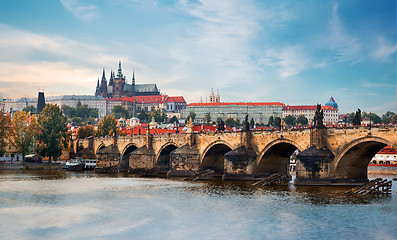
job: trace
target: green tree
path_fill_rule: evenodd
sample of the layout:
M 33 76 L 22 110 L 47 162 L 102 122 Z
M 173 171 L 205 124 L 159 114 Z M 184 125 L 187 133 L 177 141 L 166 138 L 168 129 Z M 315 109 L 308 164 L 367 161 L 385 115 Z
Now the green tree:
M 10 136 L 12 135 L 12 119 L 4 113 L 5 112 L 0 111 L 0 156 L 3 156 L 6 151 L 6 148 L 10 140 Z
M 203 119 L 203 120 L 208 126 L 211 122 L 211 116 L 209 112 L 206 114 L 205 115 Z
M 222 117 L 217 117 L 216 122 L 217 126 L 222 120 Z
M 63 114 L 69 117 L 70 118 L 72 118 L 76 116 L 76 109 L 70 106 L 66 105 L 62 105 L 61 109 L 62 109 Z
M 394 124 L 397 124 L 397 114 L 394 114 L 391 119 L 390 122 Z
M 114 128 L 116 128 L 117 122 L 114 116 L 112 115 L 108 115 L 101 119 L 98 124 L 97 136 L 103 136 L 101 137 L 110 136 L 112 133 Z
M 296 122 L 302 125 L 303 126 L 307 125 L 308 123 L 308 119 L 303 115 L 299 115 L 297 119 L 296 118 Z
M 72 119 L 73 123 L 78 124 L 76 125 L 80 125 L 82 123 L 82 119 L 79 117 L 73 117 Z
M 367 115 L 370 117 L 371 123 L 376 124 L 381 123 L 382 121 L 381 117 L 374 113 L 371 113 Z
M 194 112 L 190 112 L 186 119 L 187 122 L 190 118 L 192 121 L 193 123 L 196 117 L 196 113 Z
M 140 113 L 140 114 L 137 115 L 137 118 L 140 119 L 141 122 L 147 122 L 149 117 L 149 115 L 142 109 Z
M 275 125 L 274 118 L 273 116 L 270 116 L 268 120 L 268 126 L 274 126 Z
M 95 136 L 95 130 L 93 126 L 91 125 L 85 125 L 87 126 L 80 127 L 78 130 L 78 138 L 83 139 L 91 136 Z
M 128 110 L 123 107 L 124 106 L 119 105 L 115 105 L 112 110 L 113 114 L 114 115 L 116 119 L 118 119 L 122 117 L 124 118 L 128 118 Z
M 169 123 L 179 123 L 178 118 L 175 116 L 173 116 L 169 121 Z
M 17 110 L 13 117 L 13 132 L 11 140 L 12 145 L 16 148 L 17 152 L 22 154 L 23 160 L 25 160 L 25 156 L 30 150 L 33 146 L 35 137 L 38 133 L 38 124 L 36 118 L 28 113 L 24 111 L 18 112 Z
M 279 117 L 275 117 L 274 122 L 274 127 L 279 128 L 281 128 L 281 118 Z
M 389 122 L 390 124 L 391 119 L 395 113 L 390 111 L 386 112 L 386 113 L 382 115 L 382 123 L 388 124 Z
M 231 128 L 239 126 L 239 121 L 234 120 L 234 119 L 230 117 L 226 119 L 225 124 L 227 126 Z
M 36 113 L 36 108 L 34 106 L 30 105 L 28 106 L 25 107 L 25 109 L 24 107 L 22 111 L 32 113 L 30 114 L 35 113 Z
M 149 114 L 149 118 L 150 120 L 154 117 L 156 122 L 159 123 L 166 122 L 167 118 L 166 114 L 159 109 L 155 109 L 154 111 Z
M 286 116 L 284 119 L 284 123 L 290 126 L 294 125 L 295 123 L 296 118 L 290 115 Z
M 39 131 L 38 138 L 39 142 L 37 145 L 37 151 L 40 155 L 49 157 L 49 161 L 50 163 L 52 158 L 56 159 L 62 154 L 62 149 L 67 147 L 69 137 L 67 125 L 67 117 L 63 116 L 60 108 L 56 105 L 47 104 L 38 117 L 38 121 Z

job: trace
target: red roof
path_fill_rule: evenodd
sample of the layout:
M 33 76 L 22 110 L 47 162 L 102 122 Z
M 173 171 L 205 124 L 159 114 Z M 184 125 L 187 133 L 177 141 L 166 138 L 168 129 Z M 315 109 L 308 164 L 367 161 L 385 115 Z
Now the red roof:
M 285 105 L 283 109 L 284 110 L 296 110 L 294 111 L 303 110 L 314 110 L 314 112 L 317 108 L 317 106 L 315 105 L 309 105 L 295 106 Z M 334 111 L 338 110 L 330 106 L 321 106 L 321 109 L 324 110 L 336 110 Z
M 173 97 L 167 97 L 169 98 L 165 101 L 168 102 L 184 102 L 184 103 L 186 102 L 184 98 L 182 97 L 184 96 L 175 96 Z
M 224 102 L 222 103 L 191 103 L 187 105 L 190 106 L 226 106 L 230 105 L 255 106 L 283 106 L 285 105 L 279 102 Z

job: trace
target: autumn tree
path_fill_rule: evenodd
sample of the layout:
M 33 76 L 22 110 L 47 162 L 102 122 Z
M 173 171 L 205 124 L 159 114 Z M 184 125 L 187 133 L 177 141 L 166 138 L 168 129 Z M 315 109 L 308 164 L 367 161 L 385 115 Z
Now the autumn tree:
M 79 128 L 77 134 L 78 132 L 78 138 L 83 139 L 91 136 L 95 136 L 95 130 L 93 126 L 91 125 L 87 125 Z
M 96 135 L 99 136 L 105 137 L 106 136 L 110 136 L 112 133 L 114 128 L 116 128 L 117 122 L 114 116 L 112 115 L 108 115 L 101 119 L 98 124 L 98 129 Z
M 38 124 L 36 118 L 28 113 L 24 111 L 18 112 L 18 111 L 14 113 L 13 120 L 13 131 L 11 140 L 11 144 L 14 146 L 18 153 L 22 153 L 23 161 L 25 160 L 25 154 L 29 153 L 31 148 L 33 147 L 34 141 L 38 133 Z
M 38 138 L 39 142 L 37 145 L 37 151 L 40 155 L 49 157 L 49 162 L 51 162 L 51 158 L 56 159 L 62 154 L 62 149 L 67 147 L 70 135 L 68 134 L 67 121 L 67 117 L 63 115 L 61 109 L 56 105 L 47 104 L 38 117 L 38 123 L 39 131 Z
M 12 133 L 12 121 L 10 117 L 6 115 L 5 114 L 4 112 L 0 111 L 0 156 L 3 156 L 6 151 L 6 148 L 9 142 L 11 133 Z

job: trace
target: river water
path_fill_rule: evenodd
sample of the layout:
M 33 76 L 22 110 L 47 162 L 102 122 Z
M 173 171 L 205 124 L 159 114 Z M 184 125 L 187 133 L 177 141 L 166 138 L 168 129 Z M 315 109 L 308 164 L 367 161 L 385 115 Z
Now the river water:
M 250 182 L 186 182 L 175 179 L 147 178 L 135 178 L 127 174 L 111 175 L 97 175 L 93 173 L 73 173 L 61 171 L 9 171 L 0 171 L 0 239 L 187 239 L 367 239 L 397 239 L 397 209 L 396 182 L 393 182 L 393 195 L 383 197 L 353 196 L 342 193 L 349 187 L 296 187 L 292 185 L 275 187 L 252 187 Z

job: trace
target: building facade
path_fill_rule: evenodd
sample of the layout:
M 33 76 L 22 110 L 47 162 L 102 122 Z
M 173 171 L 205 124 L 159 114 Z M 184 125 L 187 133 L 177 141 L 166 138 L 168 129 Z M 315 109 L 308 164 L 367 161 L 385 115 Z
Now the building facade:
M 316 105 L 293 106 L 287 105 L 285 105 L 283 109 L 282 114 L 283 120 L 286 116 L 290 115 L 296 118 L 300 115 L 301 115 L 305 116 L 308 120 L 309 124 L 312 124 L 313 120 L 317 107 Z M 336 109 L 330 106 L 320 106 L 323 111 L 323 115 L 324 117 L 323 122 L 326 124 L 338 124 L 338 117 L 339 119 L 338 109 Z
M 57 96 L 47 97 L 46 99 L 46 103 L 60 106 L 67 105 L 71 107 L 76 107 L 77 103 L 80 101 L 82 105 L 86 105 L 90 108 L 93 108 L 98 109 L 98 116 L 99 118 L 103 118 L 107 113 L 107 103 L 106 99 L 100 96 L 82 95 L 60 95 L 62 96 Z
M 111 71 L 109 80 L 108 84 L 105 75 L 105 68 L 103 71 L 101 80 L 100 82 L 98 77 L 98 79 L 95 94 L 95 96 L 101 96 L 105 98 L 117 98 L 124 97 L 143 96 L 156 95 L 160 95 L 159 91 L 156 84 L 135 84 L 135 73 L 133 72 L 132 80 L 131 84 L 126 82 L 126 77 L 122 74 L 121 62 L 119 62 L 119 67 L 118 72 L 116 77 L 112 71 Z
M 279 102 L 246 102 L 248 103 L 240 102 L 225 102 L 223 103 L 192 103 L 187 105 L 185 110 L 183 110 L 181 118 L 184 119 L 193 111 L 196 115 L 195 122 L 199 123 L 203 122 L 204 117 L 209 114 L 213 122 L 218 118 L 222 118 L 223 122 L 224 121 L 229 118 L 233 118 L 235 120 L 239 119 L 242 123 L 247 113 L 249 116 L 249 121 L 253 118 L 256 123 L 262 123 L 267 124 L 270 117 L 282 117 L 283 104 Z

